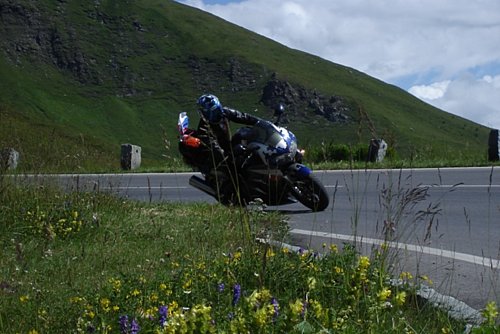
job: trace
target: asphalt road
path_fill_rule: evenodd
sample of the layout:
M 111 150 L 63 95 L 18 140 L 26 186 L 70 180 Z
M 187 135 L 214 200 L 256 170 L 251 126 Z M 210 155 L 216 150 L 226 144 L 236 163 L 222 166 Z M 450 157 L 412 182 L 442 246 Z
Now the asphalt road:
M 340 246 L 345 242 L 356 243 L 363 252 L 369 253 L 371 249 L 380 247 L 384 240 L 398 240 L 387 244 L 397 257 L 394 268 L 394 272 L 409 271 L 415 276 L 426 275 L 433 281 L 433 288 L 442 293 L 456 298 L 477 309 L 484 307 L 487 301 L 494 300 L 500 305 L 500 168 L 454 168 L 401 170 L 319 171 L 315 172 L 327 189 L 331 197 L 330 205 L 324 212 L 314 213 L 298 203 L 285 206 L 267 208 L 267 210 L 279 210 L 288 216 L 293 245 L 321 249 L 323 243 L 335 243 Z M 152 201 L 206 201 L 214 203 L 213 199 L 188 185 L 189 173 L 161 174 L 56 175 L 60 182 L 71 189 L 109 191 L 135 200 Z

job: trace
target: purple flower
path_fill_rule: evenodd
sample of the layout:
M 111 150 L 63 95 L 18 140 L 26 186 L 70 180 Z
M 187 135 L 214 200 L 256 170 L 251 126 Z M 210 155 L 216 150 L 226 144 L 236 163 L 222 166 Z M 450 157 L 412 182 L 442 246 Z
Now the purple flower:
M 137 319 L 133 319 L 131 325 L 131 332 L 129 333 L 133 334 L 137 334 L 140 330 L 140 327 L 137 321 L 135 320 Z
M 232 303 L 234 307 L 238 302 L 241 296 L 241 286 L 238 284 L 236 284 L 233 289 L 233 298 Z
M 163 328 L 165 325 L 167 321 L 168 309 L 168 307 L 166 306 L 161 306 L 159 309 L 160 320 L 159 318 L 161 328 Z
M 223 292 L 225 288 L 225 284 L 223 283 L 219 283 L 217 287 L 217 289 L 219 293 Z
M 119 317 L 120 332 L 121 334 L 125 334 L 129 333 L 129 324 L 128 317 L 127 315 L 123 315 Z
M 275 321 L 279 315 L 279 305 L 277 299 L 274 297 L 272 297 L 271 302 L 272 306 L 273 304 L 274 312 L 273 317 L 273 321 Z

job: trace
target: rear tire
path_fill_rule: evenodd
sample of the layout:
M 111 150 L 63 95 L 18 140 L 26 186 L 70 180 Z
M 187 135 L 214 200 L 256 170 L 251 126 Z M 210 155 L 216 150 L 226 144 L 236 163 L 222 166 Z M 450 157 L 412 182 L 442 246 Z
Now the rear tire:
M 308 176 L 303 177 L 299 179 L 293 180 L 292 185 L 292 190 L 294 195 L 298 201 L 315 212 L 322 211 L 328 207 L 329 203 L 329 199 L 328 194 L 325 188 L 319 180 L 313 175 L 309 174 Z

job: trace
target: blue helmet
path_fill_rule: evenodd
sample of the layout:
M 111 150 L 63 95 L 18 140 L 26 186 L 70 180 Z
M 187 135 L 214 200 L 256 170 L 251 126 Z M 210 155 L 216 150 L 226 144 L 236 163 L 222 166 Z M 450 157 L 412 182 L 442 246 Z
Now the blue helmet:
M 223 115 L 222 106 L 218 98 L 214 95 L 208 94 L 204 94 L 198 99 L 197 103 L 203 116 L 208 122 L 212 123 L 216 123 L 221 120 Z

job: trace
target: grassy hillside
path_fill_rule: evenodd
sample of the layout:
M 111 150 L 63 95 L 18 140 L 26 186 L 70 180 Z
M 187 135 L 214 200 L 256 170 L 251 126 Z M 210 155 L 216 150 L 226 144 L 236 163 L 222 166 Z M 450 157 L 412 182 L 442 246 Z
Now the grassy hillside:
M 104 169 L 118 168 L 120 145 L 127 142 L 142 146 L 143 165 L 157 165 L 163 161 L 165 139 L 175 144 L 177 112 L 188 111 L 196 125 L 195 100 L 201 93 L 208 92 L 216 93 L 226 105 L 271 118 L 271 106 L 262 101 L 264 87 L 273 79 L 291 85 L 300 93 L 289 100 L 289 126 L 297 135 L 302 144 L 315 145 L 322 141 L 351 144 L 367 143 L 372 136 L 383 137 L 402 156 L 422 152 L 437 156 L 445 154 L 486 157 L 488 129 L 425 104 L 402 90 L 370 77 L 360 72 L 284 46 L 201 11 L 170 1 L 151 0 L 86 2 L 42 0 L 36 2 L 25 0 L 10 1 L 0 0 L 0 77 L 0 147 L 12 146 L 21 152 L 25 169 L 46 168 L 66 170 L 90 170 L 98 160 Z M 305 96 L 300 92 L 314 92 L 328 100 L 330 96 L 340 97 L 346 107 L 347 122 L 333 122 L 307 108 L 309 95 Z

